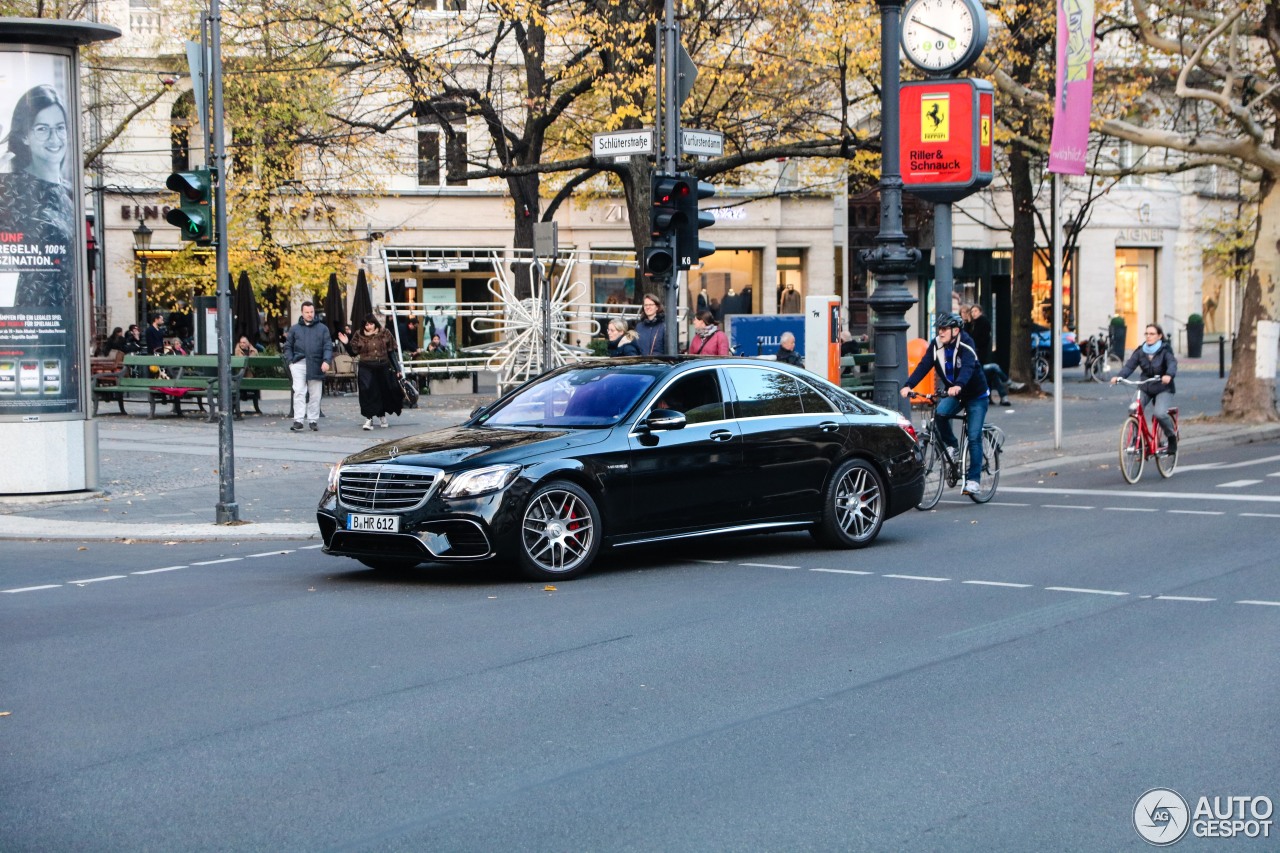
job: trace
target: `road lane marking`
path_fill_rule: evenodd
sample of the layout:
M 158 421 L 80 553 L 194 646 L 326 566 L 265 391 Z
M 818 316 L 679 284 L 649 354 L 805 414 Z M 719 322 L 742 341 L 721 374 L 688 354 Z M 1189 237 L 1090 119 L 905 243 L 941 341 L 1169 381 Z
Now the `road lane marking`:
M 1273 606 L 1280 607 L 1280 601 L 1252 600 L 1241 600 L 1234 603 L 1238 604 L 1268 606 Z
M 1129 507 L 1105 507 L 1104 510 L 1110 511 L 1133 512 L 1159 512 L 1159 508 Z
M 1001 582 L 977 580 L 966 580 L 961 583 L 966 584 L 1011 588 L 1031 588 L 1032 584 L 1025 584 L 1005 582 Z
M 1280 456 L 1272 456 L 1263 458 L 1246 460 L 1234 463 L 1206 463 L 1184 466 L 1180 466 L 1179 470 L 1187 471 L 1194 470 L 1206 470 L 1211 469 L 1218 470 L 1222 470 L 1234 468 L 1249 467 L 1273 462 L 1280 461 Z
M 299 550 L 309 550 L 322 548 L 325 546 L 322 544 L 316 544 L 318 545 L 304 546 L 300 546 Z
M 1245 517 L 1277 518 L 1280 518 L 1280 514 L 1262 513 L 1249 513 L 1245 512 L 1243 513 L 1239 513 L 1240 516 Z
M 1091 510 L 1095 508 L 1093 506 L 1073 505 L 1042 504 L 1044 508 L 1064 509 L 1073 510 Z
M 1203 515 L 1218 516 L 1226 514 L 1222 511 L 1185 510 L 1178 510 L 1174 509 L 1166 511 L 1170 514 L 1188 514 Z
M 791 565 L 771 564 L 765 563 L 743 562 L 738 565 L 753 567 L 783 569 L 793 570 L 801 568 L 799 566 Z
M 246 555 L 246 558 L 255 558 L 275 556 L 282 555 L 286 555 L 294 552 L 293 548 L 288 550 L 284 550 L 268 552 L 262 552 L 262 553 Z
M 1280 503 L 1280 495 L 1256 495 L 1209 493 L 1191 493 L 1163 492 L 1139 490 L 1091 489 L 1073 489 L 1003 486 L 999 488 L 1002 493 L 1040 494 L 1063 497 L 1070 496 L 1101 496 L 1109 498 L 1123 497 L 1127 500 L 1136 497 L 1172 500 L 1222 501 Z
M 1259 479 L 1243 479 L 1224 483 L 1217 484 L 1217 488 L 1240 488 L 1258 484 L 1264 482 Z
M 3 590 L 4 593 L 19 593 L 57 588 L 61 586 L 61 584 L 50 584 L 46 585 L 42 585 L 29 587 L 9 589 Z
M 137 575 L 146 575 L 173 571 L 187 568 L 189 566 L 183 565 L 173 566 L 141 571 L 133 572 L 130 574 Z
M 721 565 L 729 562 L 726 560 L 715 560 L 699 559 L 695 559 L 690 562 L 717 565 Z
M 1209 602 L 1216 601 L 1216 598 L 1204 597 L 1183 596 L 1169 595 L 1158 595 L 1154 597 L 1158 600 L 1193 602 Z
M 69 584 L 81 585 L 119 579 L 125 579 L 128 577 L 124 575 L 117 575 L 113 576 L 106 576 L 95 578 L 80 580 L 75 580 L 66 582 Z
M 814 572 L 833 573 L 865 576 L 874 575 L 874 573 L 865 571 L 849 570 L 822 568 L 809 569 Z
M 1043 588 L 1048 591 L 1059 591 L 1075 593 L 1117 596 L 1128 596 L 1130 593 L 1119 591 L 1103 590 L 1083 588 L 1060 587 L 1052 586 Z
M 946 582 L 952 580 L 949 578 L 941 577 L 921 576 L 898 574 L 884 574 L 883 577 L 887 578 L 912 580 L 932 582 Z
M 1024 503 L 1001 501 L 994 501 L 987 504 L 991 506 L 1000 506 L 1023 507 L 1030 506 L 1030 504 Z
M 213 565 L 231 562 L 239 561 L 244 558 L 238 557 L 228 558 L 198 562 L 194 562 L 189 565 L 196 566 L 202 566 Z

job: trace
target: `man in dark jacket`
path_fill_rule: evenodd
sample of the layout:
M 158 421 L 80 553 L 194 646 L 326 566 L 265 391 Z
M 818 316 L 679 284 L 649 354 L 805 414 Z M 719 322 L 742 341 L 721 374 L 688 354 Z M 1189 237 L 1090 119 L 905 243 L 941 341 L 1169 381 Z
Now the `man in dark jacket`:
M 159 313 L 153 313 L 149 319 L 149 324 L 145 331 L 145 350 L 147 354 L 162 354 L 164 349 L 163 316 Z
M 302 303 L 300 320 L 287 333 L 282 355 L 289 366 L 292 381 L 294 422 L 291 427 L 292 432 L 304 430 L 302 419 L 304 411 L 311 430 L 317 432 L 324 375 L 330 371 L 333 354 L 333 344 L 327 327 L 316 318 L 314 303 L 307 301 Z
M 943 314 L 936 319 L 937 333 L 934 343 L 908 378 L 900 393 L 905 398 L 931 369 L 935 372 L 935 385 L 945 396 L 936 406 L 938 432 L 950 457 L 954 459 L 958 446 L 950 420 L 964 408 L 968 410 L 967 437 L 969 455 L 964 494 L 979 493 L 982 462 L 982 432 L 989 404 L 989 390 L 972 341 L 962 330 L 960 317 L 954 314 Z
M 1000 406 L 1010 406 L 1009 394 L 1010 390 L 1017 391 L 1024 387 L 1021 383 L 1010 382 L 1000 365 L 994 362 L 992 356 L 992 329 L 990 321 L 984 314 L 980 305 L 976 303 L 969 303 L 961 307 L 961 313 L 966 321 L 962 329 L 972 338 L 979 362 L 982 366 L 989 388 L 1000 396 Z
M 1122 378 L 1128 378 L 1136 369 L 1140 369 L 1145 381 L 1140 388 L 1142 406 L 1145 412 L 1151 414 L 1160 425 L 1167 439 L 1167 454 L 1176 455 L 1177 443 L 1173 422 L 1169 410 L 1176 387 L 1174 381 L 1177 371 L 1177 360 L 1164 336 L 1161 325 L 1151 324 L 1145 328 L 1144 343 L 1133 351 L 1117 376 L 1112 377 L 1111 384 L 1115 384 Z
M 804 364 L 803 358 L 796 352 L 795 347 L 796 342 L 794 334 L 790 330 L 782 333 L 779 343 L 779 347 L 776 353 L 776 361 L 803 368 Z

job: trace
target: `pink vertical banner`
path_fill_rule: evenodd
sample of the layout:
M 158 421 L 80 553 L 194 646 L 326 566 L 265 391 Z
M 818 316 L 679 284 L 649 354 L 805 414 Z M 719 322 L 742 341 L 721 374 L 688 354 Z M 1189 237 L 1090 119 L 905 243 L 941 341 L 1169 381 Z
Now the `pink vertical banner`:
M 1093 48 L 1094 0 L 1057 0 L 1057 44 L 1056 93 L 1048 170 L 1055 173 L 1079 175 L 1085 174 L 1093 88 L 1094 64 Z

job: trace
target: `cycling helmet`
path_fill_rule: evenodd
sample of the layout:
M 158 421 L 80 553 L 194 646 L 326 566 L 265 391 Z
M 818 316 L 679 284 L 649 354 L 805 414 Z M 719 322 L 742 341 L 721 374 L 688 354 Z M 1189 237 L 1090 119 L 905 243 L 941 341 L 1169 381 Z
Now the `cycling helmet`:
M 943 313 L 937 317 L 935 325 L 937 332 L 947 328 L 962 328 L 962 321 L 960 317 L 953 313 Z

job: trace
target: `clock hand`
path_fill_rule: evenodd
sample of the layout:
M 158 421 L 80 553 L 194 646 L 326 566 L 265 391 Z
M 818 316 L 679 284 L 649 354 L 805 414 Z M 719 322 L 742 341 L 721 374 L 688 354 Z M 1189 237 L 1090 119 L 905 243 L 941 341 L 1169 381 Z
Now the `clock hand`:
M 928 24 L 918 18 L 913 16 L 910 21 L 932 31 L 949 39 L 954 39 L 955 37 L 948 33 L 942 30 Z

